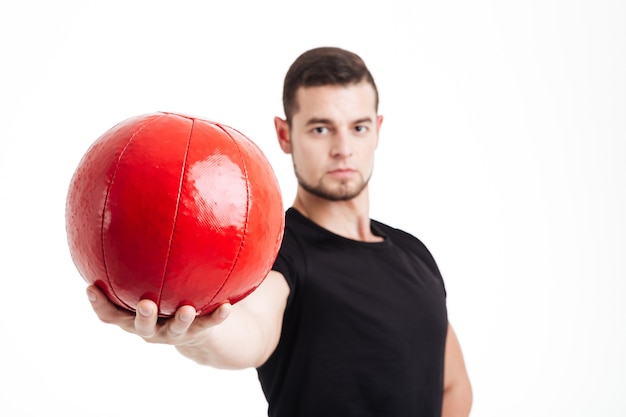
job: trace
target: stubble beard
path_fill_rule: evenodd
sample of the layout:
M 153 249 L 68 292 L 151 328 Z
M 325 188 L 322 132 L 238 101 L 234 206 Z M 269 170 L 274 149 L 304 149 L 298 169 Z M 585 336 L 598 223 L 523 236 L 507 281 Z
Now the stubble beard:
M 359 181 L 352 186 L 350 180 L 340 180 L 338 188 L 331 188 L 324 183 L 323 178 L 315 185 L 313 185 L 305 181 L 299 174 L 296 166 L 294 164 L 294 170 L 296 178 L 300 187 L 313 195 L 322 199 L 335 202 L 351 200 L 361 194 L 368 184 L 371 177 L 371 173 L 366 179 L 360 172 L 358 177 Z

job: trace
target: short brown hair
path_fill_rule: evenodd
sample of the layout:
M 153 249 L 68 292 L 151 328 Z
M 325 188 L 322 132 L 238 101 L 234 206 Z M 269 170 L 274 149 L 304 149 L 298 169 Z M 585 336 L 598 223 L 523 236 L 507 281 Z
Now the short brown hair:
M 376 111 L 378 107 L 378 91 L 372 75 L 363 60 L 355 53 L 336 47 L 319 47 L 305 52 L 298 57 L 290 67 L 284 79 L 283 94 L 283 106 L 287 122 L 291 125 L 291 119 L 298 109 L 295 97 L 298 87 L 308 87 L 330 85 L 346 85 L 359 83 L 365 81 L 371 84 L 374 89 L 376 97 Z

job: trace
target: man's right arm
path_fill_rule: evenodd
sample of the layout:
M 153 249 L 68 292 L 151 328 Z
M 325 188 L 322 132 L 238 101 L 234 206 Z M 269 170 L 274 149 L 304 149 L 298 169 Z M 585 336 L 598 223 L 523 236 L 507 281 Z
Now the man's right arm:
M 143 300 L 138 303 L 136 314 L 120 309 L 108 301 L 103 293 L 93 286 L 88 287 L 87 291 L 95 312 L 103 322 L 117 325 L 125 330 L 138 335 L 148 342 L 174 345 L 181 354 L 199 363 L 217 368 L 238 369 L 260 366 L 266 361 L 275 349 L 281 334 L 282 322 L 289 292 L 289 287 L 284 277 L 276 271 L 271 271 L 258 288 L 245 298 L 234 305 L 225 304 L 209 315 L 196 317 L 194 308 L 186 305 L 178 309 L 174 317 L 166 320 L 157 320 L 157 307 L 151 300 Z

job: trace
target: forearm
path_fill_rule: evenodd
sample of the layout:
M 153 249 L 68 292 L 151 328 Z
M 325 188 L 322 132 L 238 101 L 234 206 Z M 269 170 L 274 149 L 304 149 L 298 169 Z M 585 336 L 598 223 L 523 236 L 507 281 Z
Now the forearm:
M 196 337 L 191 338 L 192 342 L 187 344 L 177 345 L 179 352 L 185 356 L 201 364 L 207 365 L 218 368 L 233 369 L 240 369 L 259 366 L 263 364 L 276 348 L 281 332 L 283 316 L 289 291 L 289 287 L 281 274 L 271 271 L 268 276 L 258 288 L 244 299 L 232 306 L 227 318 L 217 325 L 209 327 Z
M 176 346 L 177 350 L 184 356 L 200 364 L 225 369 L 241 369 L 259 366 L 267 358 L 272 341 L 259 320 L 249 313 L 243 304 L 233 306 L 227 319 L 222 323 L 207 330 L 192 342 Z

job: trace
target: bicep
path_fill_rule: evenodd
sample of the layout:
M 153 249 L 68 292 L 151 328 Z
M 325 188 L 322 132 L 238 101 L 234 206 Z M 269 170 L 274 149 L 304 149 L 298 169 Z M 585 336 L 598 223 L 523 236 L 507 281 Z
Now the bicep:
M 467 378 L 467 374 L 464 360 L 460 344 L 455 332 L 450 324 L 448 324 L 445 352 L 444 381 L 444 388 L 448 387 L 456 381 L 460 379 Z
M 467 416 L 471 408 L 472 400 L 472 390 L 461 348 L 459 341 L 451 325 L 448 324 L 445 352 L 444 375 L 444 388 L 443 411 L 442 416 L 455 416 L 460 415 Z
M 259 357 L 257 366 L 261 366 L 274 351 L 279 341 L 282 328 L 282 323 L 285 310 L 290 289 L 284 276 L 280 273 L 276 271 L 270 271 L 262 283 L 252 293 L 235 305 L 239 311 L 250 317 L 256 328 L 261 344 L 259 347 Z

